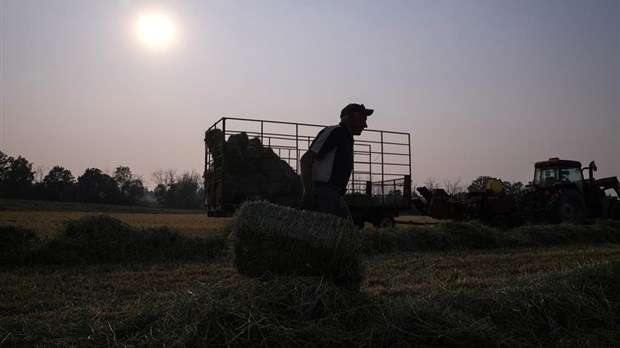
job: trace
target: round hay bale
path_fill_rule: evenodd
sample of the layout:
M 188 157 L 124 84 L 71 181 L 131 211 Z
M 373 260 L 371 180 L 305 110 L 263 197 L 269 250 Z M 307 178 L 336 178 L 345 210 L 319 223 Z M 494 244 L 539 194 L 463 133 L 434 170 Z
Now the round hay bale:
M 361 237 L 352 222 L 333 215 L 304 211 L 260 201 L 244 203 L 236 212 L 233 220 L 230 240 L 233 252 L 234 265 L 241 274 L 253 276 L 262 276 L 268 273 L 289 276 L 317 276 L 334 281 L 337 285 L 353 289 L 358 289 L 364 277 L 364 268 L 362 264 L 362 248 Z

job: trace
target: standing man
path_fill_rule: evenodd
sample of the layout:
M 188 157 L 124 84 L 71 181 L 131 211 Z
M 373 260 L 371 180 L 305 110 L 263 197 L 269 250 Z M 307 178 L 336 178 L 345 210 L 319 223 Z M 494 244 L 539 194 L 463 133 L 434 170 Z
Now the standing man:
M 344 218 L 351 219 L 349 210 L 343 198 L 353 168 L 354 160 L 353 146 L 354 142 L 353 135 L 360 135 L 367 126 L 367 117 L 371 115 L 374 110 L 365 108 L 364 104 L 350 104 L 342 109 L 340 116 L 340 124 L 327 127 L 321 130 L 311 144 L 309 150 L 300 158 L 301 177 L 304 192 L 301 207 L 303 209 L 333 214 Z

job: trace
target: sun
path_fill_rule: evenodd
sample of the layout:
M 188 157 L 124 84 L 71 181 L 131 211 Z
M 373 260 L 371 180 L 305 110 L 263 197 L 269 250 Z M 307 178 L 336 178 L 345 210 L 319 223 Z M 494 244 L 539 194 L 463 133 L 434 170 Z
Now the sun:
M 176 35 L 176 28 L 170 17 L 163 13 L 159 12 L 151 12 L 142 14 L 137 18 L 135 26 L 135 33 L 139 41 L 146 46 L 153 49 L 160 50 L 170 47 L 174 43 Z

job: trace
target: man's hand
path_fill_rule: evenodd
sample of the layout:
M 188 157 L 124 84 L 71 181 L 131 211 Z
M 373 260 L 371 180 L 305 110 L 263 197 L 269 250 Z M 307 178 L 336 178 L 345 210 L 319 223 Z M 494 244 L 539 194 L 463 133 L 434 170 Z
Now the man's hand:
M 312 174 L 313 166 L 315 159 L 317 155 L 309 149 L 300 159 L 300 166 L 301 172 L 300 170 L 301 181 L 304 192 L 308 192 L 313 190 L 312 179 Z
M 318 204 L 318 194 L 315 192 L 309 191 L 311 192 L 304 192 L 302 197 L 301 208 L 301 209 L 306 210 L 314 211 L 317 210 Z

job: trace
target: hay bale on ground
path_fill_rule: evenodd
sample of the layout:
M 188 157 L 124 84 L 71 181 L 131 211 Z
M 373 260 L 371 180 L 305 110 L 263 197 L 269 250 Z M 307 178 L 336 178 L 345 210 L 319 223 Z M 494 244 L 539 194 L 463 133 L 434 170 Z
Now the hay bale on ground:
M 361 237 L 351 222 L 333 215 L 297 210 L 260 201 L 247 202 L 238 209 L 234 217 L 230 239 L 234 255 L 234 263 L 239 273 L 252 276 L 262 276 L 269 273 L 288 276 L 316 276 L 331 280 L 338 285 L 352 289 L 358 289 L 364 277 L 364 269 L 361 258 Z

